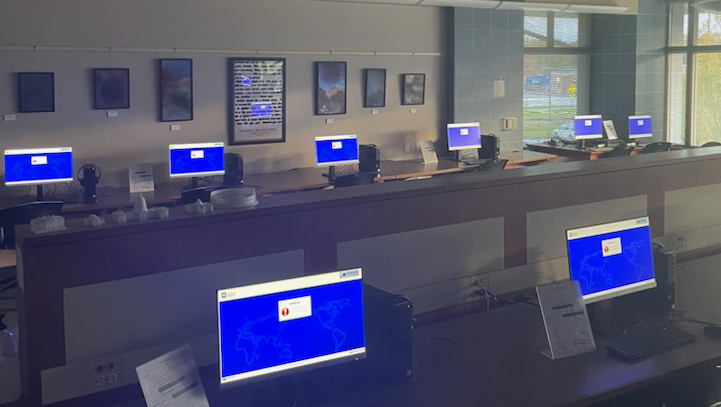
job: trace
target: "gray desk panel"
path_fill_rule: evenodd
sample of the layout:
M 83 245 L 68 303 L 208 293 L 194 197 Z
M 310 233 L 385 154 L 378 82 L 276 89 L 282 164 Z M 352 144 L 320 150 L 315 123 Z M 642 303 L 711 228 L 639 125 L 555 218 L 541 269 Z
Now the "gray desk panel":
M 565 239 L 567 229 L 592 225 L 644 216 L 647 214 L 647 195 L 641 195 L 630 197 L 603 201 L 586 204 L 527 213 L 527 262 L 532 263 L 567 256 L 566 250 Z
M 286 252 L 166 272 L 66 289 L 64 295 L 65 345 L 66 364 L 185 339 L 190 337 L 214 332 L 217 328 L 215 303 L 217 289 L 294 277 L 303 275 L 303 250 Z

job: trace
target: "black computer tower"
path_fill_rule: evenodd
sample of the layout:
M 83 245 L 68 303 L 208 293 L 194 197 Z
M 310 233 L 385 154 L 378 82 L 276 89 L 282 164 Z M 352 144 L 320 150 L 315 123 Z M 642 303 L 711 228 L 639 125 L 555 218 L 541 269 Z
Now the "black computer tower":
M 481 147 L 479 150 L 479 159 L 483 159 L 496 160 L 499 158 L 500 149 L 498 144 L 498 139 L 495 135 L 492 134 L 488 135 L 481 135 Z
M 225 162 L 225 173 L 223 176 L 223 184 L 226 186 L 241 186 L 243 183 L 244 170 L 243 167 L 243 160 L 242 155 L 237 154 L 233 153 L 226 153 L 224 158 Z
M 394 383 L 409 379 L 412 375 L 412 340 L 413 318 L 413 305 L 407 297 L 392 294 L 364 283 L 364 298 L 367 358 L 363 362 L 364 367 L 363 371 L 368 377 L 386 383 Z
M 380 171 L 380 149 L 376 145 L 372 144 L 360 144 L 359 147 L 359 172 L 372 173 L 370 172 L 379 173 Z

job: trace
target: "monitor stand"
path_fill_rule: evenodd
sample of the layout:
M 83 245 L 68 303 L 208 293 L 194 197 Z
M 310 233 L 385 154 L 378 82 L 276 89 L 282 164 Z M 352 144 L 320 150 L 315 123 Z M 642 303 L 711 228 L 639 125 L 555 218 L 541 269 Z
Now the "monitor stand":
M 328 178 L 330 182 L 331 181 L 335 181 L 336 177 L 336 171 L 335 166 L 332 165 L 328 167 L 328 173 L 323 173 L 322 175 Z
M 316 385 L 301 376 L 295 375 L 290 376 L 285 376 L 254 384 L 253 398 L 259 406 L 285 406 L 308 407 L 323 405 L 322 403 L 326 401 L 327 397 L 323 395 Z
M 628 302 L 623 300 L 623 296 L 618 298 L 610 299 L 587 305 L 587 309 L 592 329 L 594 333 L 602 336 L 611 337 L 619 335 L 629 330 L 643 326 L 643 321 L 640 315 Z
M 191 190 L 198 189 L 198 177 L 191 177 L 189 181 L 188 185 L 184 186 L 183 189 L 184 190 Z
M 39 201 L 43 201 L 43 186 L 41 185 L 37 185 L 36 188 L 36 200 Z

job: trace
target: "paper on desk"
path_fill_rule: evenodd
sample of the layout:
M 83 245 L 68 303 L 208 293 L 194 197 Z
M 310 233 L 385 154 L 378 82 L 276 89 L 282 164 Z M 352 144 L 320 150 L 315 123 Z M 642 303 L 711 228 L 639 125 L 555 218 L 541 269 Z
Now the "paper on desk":
M 590 325 L 586 308 L 582 298 L 580 287 L 577 281 L 567 280 L 536 287 L 537 294 L 550 347 L 550 356 L 553 360 L 588 352 L 596 350 L 596 346 Z
M 611 120 L 603 120 L 603 125 L 606 131 L 607 137 L 610 140 L 617 140 L 618 138 L 613 121 Z
M 153 167 L 152 163 L 138 163 L 129 166 L 129 185 L 130 193 L 149 192 L 154 191 L 154 182 Z
M 437 163 L 438 161 L 437 155 L 435 149 L 434 142 L 431 140 L 426 140 L 419 142 L 419 144 L 422 154 L 424 164 Z
M 137 372 L 146 403 L 150 407 L 210 407 L 193 357 L 190 345 L 186 345 L 161 356 L 135 368 Z

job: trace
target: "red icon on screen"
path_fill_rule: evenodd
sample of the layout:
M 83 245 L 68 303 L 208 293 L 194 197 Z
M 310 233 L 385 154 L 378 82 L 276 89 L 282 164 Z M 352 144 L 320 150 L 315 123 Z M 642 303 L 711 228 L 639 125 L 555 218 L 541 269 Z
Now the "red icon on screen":
M 287 308 L 283 308 L 281 311 L 282 316 L 288 316 L 289 312 L 289 309 Z
M 609 247 L 607 246 L 605 246 L 603 250 L 605 251 L 603 252 L 608 252 L 609 251 Z

